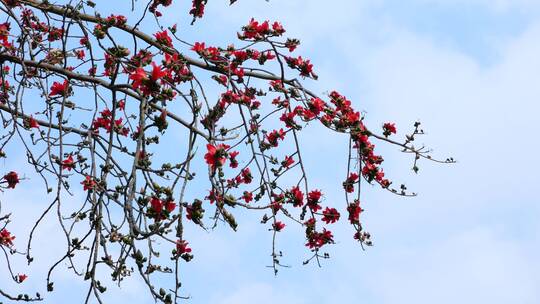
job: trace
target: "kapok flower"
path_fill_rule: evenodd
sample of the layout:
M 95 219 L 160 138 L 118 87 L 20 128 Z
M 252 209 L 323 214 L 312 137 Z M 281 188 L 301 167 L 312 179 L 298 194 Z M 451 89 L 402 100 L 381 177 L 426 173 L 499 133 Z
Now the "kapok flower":
M 334 242 L 332 232 L 323 228 L 323 231 L 319 233 L 320 232 L 313 232 L 308 235 L 308 243 L 305 245 L 311 249 L 318 249 L 325 245 L 326 244 L 332 243 Z
M 276 222 L 272 224 L 273 229 L 277 232 L 280 232 L 286 225 L 280 221 L 276 221 Z
M 188 247 L 188 242 L 184 240 L 177 240 L 176 245 L 176 250 L 178 255 L 181 255 L 185 253 L 189 253 L 192 252 L 192 249 Z
M 145 71 L 142 67 L 138 67 L 135 71 L 130 74 L 129 79 L 134 81 L 133 82 L 132 85 L 134 89 L 138 89 L 141 85 L 143 81 L 147 79 L 147 75 Z
M 246 168 L 241 171 L 242 179 L 242 181 L 247 184 L 250 184 L 252 182 L 253 178 L 253 177 L 249 168 Z
M 69 87 L 69 83 L 67 79 L 62 83 L 57 82 L 53 82 L 53 84 L 50 89 L 50 93 L 49 96 L 67 96 Z
M 343 182 L 343 186 L 346 191 L 346 192 L 350 193 L 354 191 L 354 184 L 357 182 L 359 178 L 358 174 L 354 173 L 350 173 L 349 177 Z
M 91 176 L 87 175 L 86 174 L 85 181 L 84 179 L 81 183 L 83 186 L 83 190 L 85 191 L 89 190 L 93 190 L 97 184 L 96 182 Z
M 253 196 L 252 192 L 246 191 L 244 191 L 242 198 L 247 203 L 251 202 L 253 200 Z
M 238 164 L 238 160 L 237 162 L 236 158 L 239 154 L 239 152 L 238 151 L 234 151 L 230 153 L 229 152 L 230 167 L 233 168 L 237 168 Z
M 25 274 L 19 274 L 17 277 L 17 279 L 18 283 L 22 283 L 23 281 L 27 279 L 28 276 Z
M 285 158 L 281 163 L 281 165 L 285 168 L 289 168 L 292 164 L 296 163 L 295 162 L 292 156 L 285 156 Z
M 13 245 L 13 241 L 15 238 L 15 236 L 11 235 L 11 233 L 7 230 L 4 227 L 1 231 L 0 229 L 0 245 L 3 246 L 12 247 Z
M 327 224 L 334 223 L 339 220 L 340 216 L 339 212 L 334 208 L 332 208 L 326 207 L 326 208 L 323 212 L 323 216 L 322 221 L 323 221 Z
M 303 192 L 302 192 L 297 185 L 290 190 L 291 200 L 293 204 L 294 207 L 299 207 L 303 206 L 303 202 L 304 196 Z
M 397 133 L 397 129 L 396 128 L 395 123 L 385 123 L 383 126 L 383 135 L 386 137 L 390 136 L 391 134 L 395 134 Z
M 172 40 L 170 36 L 169 38 L 167 31 L 162 31 L 154 34 L 154 36 L 156 40 L 159 44 L 165 45 L 171 47 L 172 45 Z
M 62 161 L 61 165 L 62 169 L 68 169 L 66 170 L 71 171 L 75 166 L 73 158 L 71 154 L 66 158 L 66 159 Z
M 206 162 L 210 167 L 210 168 L 213 172 L 215 169 L 224 165 L 226 161 L 228 154 L 226 150 L 231 146 L 225 144 L 221 144 L 217 145 L 207 144 L 207 152 L 204 157 Z
M 3 178 L 8 185 L 8 188 L 14 189 L 15 187 L 20 181 L 17 173 L 13 171 L 10 172 L 3 176 Z
M 319 205 L 319 203 L 322 193 L 319 190 L 314 190 L 308 193 L 307 205 L 314 213 L 323 208 Z
M 32 128 L 34 128 L 39 129 L 39 125 L 37 121 L 32 117 L 34 116 L 30 116 L 28 119 L 27 123 L 27 127 Z
M 349 216 L 348 218 L 351 224 L 359 224 L 359 217 L 361 213 L 363 210 L 360 206 L 360 202 L 357 200 L 355 200 L 355 202 L 350 204 L 347 208 L 348 214 L 349 212 Z

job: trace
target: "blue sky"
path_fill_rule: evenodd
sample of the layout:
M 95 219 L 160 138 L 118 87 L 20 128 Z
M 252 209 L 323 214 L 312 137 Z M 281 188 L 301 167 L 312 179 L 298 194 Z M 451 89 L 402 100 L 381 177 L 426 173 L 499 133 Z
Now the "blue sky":
M 422 162 L 419 176 L 411 172 L 411 160 L 391 146 L 378 145 L 381 153 L 386 156 L 386 172 L 393 180 L 406 182 L 419 196 L 411 199 L 399 198 L 373 187 L 364 192 L 364 224 L 373 235 L 375 246 L 363 252 L 350 238 L 350 231 L 341 225 L 336 230 L 338 243 L 327 250 L 333 256 L 319 268 L 314 265 L 301 266 L 308 253 L 302 245 L 302 231 L 291 229 L 282 233 L 279 244 L 286 254 L 283 261 L 293 267 L 281 270 L 277 278 L 266 266 L 270 260 L 271 236 L 266 227 L 258 224 L 258 216 L 247 215 L 240 219 L 240 230 L 234 234 L 224 226 L 210 234 L 192 229 L 188 238 L 197 257 L 185 267 L 184 292 L 192 296 L 190 303 L 216 303 L 220 304 L 269 303 L 291 304 L 312 303 L 491 303 L 540 303 L 540 297 L 540 222 L 540 197 L 537 192 L 540 167 L 537 155 L 540 145 L 537 140 L 540 84 L 540 2 L 532 0 L 410 0 L 336 1 L 240 0 L 230 9 L 224 1 L 212 0 L 207 7 L 207 16 L 194 27 L 188 27 L 187 1 L 178 1 L 165 17 L 166 22 L 178 23 L 187 40 L 224 45 L 235 38 L 236 31 L 252 17 L 282 21 L 290 36 L 301 38 L 303 43 L 297 52 L 313 60 L 320 81 L 307 83 L 317 94 L 336 89 L 350 98 L 358 109 L 365 110 L 368 124 L 376 127 L 386 121 L 396 121 L 399 131 L 409 129 L 415 120 L 421 120 L 428 134 L 422 139 L 439 157 L 454 156 L 459 162 L 451 167 Z M 341 204 L 343 195 L 336 182 L 344 176 L 346 139 L 315 128 L 307 128 L 302 136 L 304 152 L 311 177 L 326 190 L 326 200 Z M 17 200 L 21 203 L 13 209 L 15 215 L 28 214 L 29 222 L 36 211 L 31 207 L 40 193 L 22 187 L 0 195 L 3 201 Z M 150 303 L 140 292 L 143 285 L 132 279 L 119 291 L 111 287 L 110 303 Z M 44 303 L 61 303 L 77 294 L 84 285 L 73 282 L 70 275 L 59 274 L 58 285 L 71 288 L 54 294 Z M 55 242 L 47 232 L 57 228 L 53 222 L 44 226 L 42 246 Z M 26 289 L 43 288 L 43 282 L 30 278 Z M 12 229 L 23 233 L 28 226 L 20 222 Z M 44 273 L 45 268 L 34 266 L 32 274 Z M 47 255 L 57 251 L 51 245 Z

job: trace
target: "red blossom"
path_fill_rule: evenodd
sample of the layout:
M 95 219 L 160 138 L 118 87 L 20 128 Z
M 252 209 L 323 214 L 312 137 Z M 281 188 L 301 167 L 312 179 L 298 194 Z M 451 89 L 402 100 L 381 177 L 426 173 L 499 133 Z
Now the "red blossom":
M 217 168 L 221 167 L 225 164 L 228 154 L 226 151 L 230 146 L 225 144 L 221 144 L 217 145 L 207 144 L 207 152 L 204 157 L 206 162 L 210 167 L 211 171 L 213 171 Z
M 69 84 L 69 82 L 66 78 L 63 83 L 60 83 L 55 81 L 51 87 L 49 96 L 67 96 L 68 92 Z
M 176 245 L 176 250 L 178 255 L 181 255 L 185 253 L 189 253 L 192 252 L 192 249 L 188 247 L 188 242 L 184 240 L 177 240 Z
M 334 208 L 332 208 L 326 207 L 326 208 L 323 212 L 323 216 L 322 221 L 323 221 L 327 224 L 334 223 L 339 220 L 340 216 L 339 212 Z
M 66 158 L 66 159 L 62 161 L 61 165 L 62 169 L 68 169 L 66 170 L 70 171 L 75 167 L 73 158 L 71 154 Z
M 319 233 L 320 232 L 312 232 L 312 233 L 308 235 L 308 243 L 305 245 L 311 249 L 315 249 L 316 250 L 320 248 L 326 244 L 332 243 L 334 242 L 332 232 L 323 228 L 323 231 Z
M 17 173 L 13 171 L 10 172 L 3 176 L 3 181 L 4 179 L 6 183 L 7 181 L 8 186 L 7 187 L 12 189 L 16 188 L 15 187 L 20 181 Z
M 37 121 L 31 116 L 28 119 L 28 127 L 30 128 L 34 128 L 39 129 L 40 127 Z
M 92 176 L 86 175 L 85 180 L 84 179 L 81 183 L 83 186 L 83 190 L 85 191 L 89 190 L 93 190 L 96 186 L 97 185 L 96 181 L 91 177 Z
M 283 140 L 285 136 L 285 133 L 283 129 L 279 129 L 281 130 L 274 130 L 266 135 L 266 139 L 269 145 L 275 147 L 279 146 L 278 145 L 278 140 Z
M 242 181 L 247 184 L 249 184 L 251 183 L 253 178 L 251 172 L 249 168 L 246 168 L 241 171 L 242 179 Z
M 346 192 L 350 193 L 354 191 L 354 184 L 358 181 L 359 177 L 358 174 L 354 173 L 350 173 L 349 177 L 347 178 L 345 182 L 343 182 L 343 186 L 346 191 Z
M 359 224 L 359 219 L 360 215 L 363 210 L 360 206 L 360 202 L 357 200 L 355 200 L 355 202 L 350 204 L 347 208 L 348 214 L 349 212 L 349 216 L 348 218 L 351 224 Z
M 25 274 L 19 274 L 17 277 L 17 279 L 18 283 L 22 283 L 23 281 L 27 279 L 28 276 Z
M 80 60 L 84 60 L 85 56 L 85 51 L 81 49 L 82 50 L 79 50 L 75 51 L 75 53 L 76 57 Z
M 280 221 L 276 221 L 276 222 L 272 224 L 273 229 L 277 232 L 280 232 L 286 225 Z
M 396 127 L 394 123 L 385 123 L 383 126 L 383 135 L 386 137 L 390 136 L 392 134 L 396 134 L 397 132 L 397 131 Z
M 302 191 L 301 191 L 297 185 L 290 190 L 291 199 L 294 207 L 300 207 L 303 205 L 304 195 Z
M 285 156 L 285 158 L 281 163 L 282 166 L 286 168 L 289 168 L 292 164 L 296 163 L 295 162 L 292 156 Z
M 13 245 L 13 241 L 15 238 L 15 236 L 11 235 L 11 233 L 6 229 L 4 228 L 0 230 L 0 245 L 3 246 L 12 247 Z
M 251 202 L 253 199 L 253 195 L 252 193 L 248 191 L 244 191 L 242 198 L 247 203 Z
M 234 151 L 229 153 L 230 167 L 233 168 L 237 168 L 238 164 L 238 160 L 237 162 L 236 158 L 239 154 L 239 152 L 238 151 Z
M 134 89 L 138 89 L 141 85 L 144 80 L 148 79 L 146 73 L 142 67 L 138 67 L 135 71 L 130 74 L 129 79 L 134 81 L 133 82 L 132 85 Z
M 316 212 L 322 208 L 319 203 L 321 198 L 322 194 L 319 190 L 314 190 L 310 192 L 309 191 L 308 196 L 307 203 L 309 208 L 314 212 Z
M 162 31 L 154 34 L 154 36 L 157 42 L 163 45 L 167 46 L 172 47 L 172 40 L 167 31 Z

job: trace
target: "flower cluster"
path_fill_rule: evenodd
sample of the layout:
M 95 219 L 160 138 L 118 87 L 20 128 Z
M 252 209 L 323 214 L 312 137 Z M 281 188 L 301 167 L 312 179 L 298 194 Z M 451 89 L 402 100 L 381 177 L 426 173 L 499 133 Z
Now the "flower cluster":
M 13 241 L 15 238 L 15 236 L 11 235 L 11 233 L 7 230 L 4 227 L 1 231 L 0 229 L 0 244 L 1 246 L 12 247 L 13 245 Z
M 155 219 L 157 221 L 159 221 L 163 219 L 168 217 L 172 211 L 176 208 L 176 204 L 170 199 L 162 200 L 155 196 L 150 199 L 150 206 L 148 209 L 148 216 Z
M 207 0 L 193 0 L 192 3 L 192 7 L 189 13 L 192 15 L 193 15 L 194 20 L 197 18 L 202 18 L 204 14 L 205 5 L 207 2 Z
M 172 47 L 172 40 L 170 36 L 168 35 L 167 31 L 161 31 L 156 33 L 155 32 L 154 36 L 157 42 L 162 45 L 170 47 Z
M 299 71 L 301 76 L 308 77 L 315 79 L 319 78 L 318 77 L 313 71 L 313 64 L 311 64 L 310 60 L 305 60 L 300 56 L 295 58 L 293 57 L 285 57 L 285 60 L 287 64 L 290 68 L 295 69 Z
M 172 4 L 172 0 L 153 0 L 153 1 L 149 8 L 149 11 L 153 13 L 158 17 L 162 16 L 161 12 L 157 11 L 157 9 L 160 5 L 166 7 Z
M 322 232 L 312 231 L 308 233 L 307 238 L 308 242 L 306 244 L 307 247 L 314 250 L 318 250 L 319 249 L 323 246 L 327 244 L 331 244 L 334 243 L 332 232 L 324 228 Z
M 135 89 L 139 89 L 146 96 L 158 93 L 160 91 L 161 87 L 159 80 L 168 75 L 168 71 L 163 69 L 152 61 L 152 70 L 149 76 L 142 66 L 137 68 L 129 75 L 129 79 L 133 81 L 131 86 Z
M 244 40 L 253 40 L 257 41 L 266 39 L 267 37 L 280 36 L 285 33 L 285 29 L 283 27 L 279 22 L 274 22 L 271 27 L 269 21 L 265 21 L 261 23 L 252 18 L 248 24 L 242 28 L 243 32 L 238 34 L 238 38 Z
M 112 117 L 112 113 L 108 108 L 100 112 L 101 117 L 97 117 L 92 124 L 92 130 L 97 133 L 100 128 L 104 129 L 109 133 L 112 131 L 126 137 L 129 133 L 129 129 L 123 125 L 123 118 L 119 118 L 114 121 Z

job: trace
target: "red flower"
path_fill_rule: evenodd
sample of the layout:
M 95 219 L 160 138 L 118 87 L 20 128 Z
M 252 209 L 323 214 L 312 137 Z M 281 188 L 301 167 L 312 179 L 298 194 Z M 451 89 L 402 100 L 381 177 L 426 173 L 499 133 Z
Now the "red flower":
M 8 188 L 14 189 L 15 187 L 19 182 L 20 181 L 17 173 L 13 171 L 12 171 L 5 175 L 4 175 L 3 179 L 8 183 Z
M 323 228 L 323 232 L 319 233 L 320 232 L 312 232 L 312 233 L 308 235 L 308 243 L 305 245 L 311 249 L 318 249 L 322 247 L 323 245 L 334 242 L 332 232 Z
M 289 168 L 292 164 L 296 163 L 295 162 L 292 156 L 286 156 L 284 160 L 281 163 L 282 166 L 286 168 Z
M 161 66 L 156 65 L 153 61 L 152 63 L 152 67 L 153 67 L 151 75 L 151 80 L 155 82 L 160 79 L 167 75 L 167 71 L 166 70 L 162 70 Z
M 175 201 L 167 201 L 165 204 L 165 208 L 168 213 L 170 213 L 175 210 L 176 204 L 173 202 Z
M 19 274 L 17 278 L 18 279 L 18 283 L 22 283 L 28 276 L 24 274 Z
M 85 54 L 84 50 L 80 49 L 82 50 L 79 50 L 75 51 L 76 56 L 79 60 L 83 60 L 85 58 Z
M 273 23 L 272 28 L 275 34 L 277 35 L 281 35 L 286 32 L 285 31 L 285 30 L 281 24 L 282 23 L 276 22 Z
M 396 134 L 397 132 L 397 130 L 394 123 L 385 123 L 383 126 L 383 134 L 386 138 L 387 137 L 392 134 Z
M 249 168 L 246 168 L 241 171 L 242 179 L 244 183 L 249 184 L 251 183 L 253 178 Z
M 123 110 L 121 111 L 125 110 L 125 99 L 121 99 L 123 100 L 118 101 L 118 109 Z
M 242 197 L 246 203 L 248 203 L 252 201 L 253 199 L 253 195 L 252 193 L 248 191 L 244 191 L 244 192 Z
M 147 75 L 143 68 L 142 67 L 138 67 L 135 71 L 130 74 L 129 79 L 134 81 L 132 85 L 134 89 L 138 89 L 141 85 L 143 81 L 147 79 Z
M 153 212 L 157 214 L 161 214 L 161 213 L 163 209 L 163 202 L 159 199 L 155 197 L 152 197 L 150 201 L 151 208 Z
M 203 0 L 193 0 L 192 4 L 192 8 L 189 13 L 195 18 L 200 18 L 204 15 L 205 3 Z
M 347 208 L 347 210 L 349 214 L 349 218 L 348 218 L 351 224 L 359 224 L 359 217 L 361 213 L 363 210 L 360 206 L 360 202 L 357 200 L 355 200 L 355 202 L 350 204 Z
M 201 42 L 195 42 L 194 46 L 190 49 L 192 50 L 198 53 L 198 54 L 202 54 L 206 48 L 205 49 L 205 44 L 204 42 L 200 43 Z
M 314 190 L 308 193 L 308 198 L 307 203 L 309 208 L 314 212 L 316 212 L 323 208 L 319 205 L 319 201 L 321 197 L 322 193 L 318 190 Z
M 69 83 L 67 79 L 62 83 L 56 82 L 54 82 L 50 89 L 50 93 L 49 96 L 66 96 L 68 92 L 68 87 Z
M 294 186 L 290 191 L 292 202 L 294 207 L 301 207 L 303 204 L 304 195 L 302 191 L 301 192 L 298 186 Z
M 15 236 L 12 236 L 10 232 L 4 228 L 5 229 L 0 230 L 0 245 L 10 247 L 14 246 L 13 245 L 13 241 L 15 238 Z
M 87 175 L 86 174 L 85 181 L 84 179 L 81 183 L 83 186 L 83 190 L 85 191 L 89 190 L 93 190 L 97 184 L 96 182 L 91 176 Z
M 317 115 L 323 111 L 326 105 L 324 101 L 319 98 L 312 98 L 310 102 L 308 104 L 310 111 Z
M 172 45 L 172 40 L 170 36 L 169 38 L 167 31 L 162 31 L 154 34 L 154 36 L 156 40 L 159 44 L 165 45 L 171 47 Z
M 176 250 L 178 255 L 181 255 L 185 253 L 189 253 L 192 252 L 192 249 L 188 247 L 188 242 L 184 240 L 177 240 L 176 245 Z
M 276 221 L 278 222 L 273 223 L 273 225 L 272 225 L 274 230 L 278 232 L 280 232 L 286 225 L 280 221 Z
M 339 212 L 334 208 L 330 208 L 326 207 L 327 208 L 323 211 L 323 215 L 322 222 L 323 220 L 326 224 L 333 223 L 334 223 L 339 220 L 340 216 Z
M 274 147 L 277 147 L 278 145 L 278 139 L 283 140 L 284 140 L 285 133 L 283 130 L 283 129 L 278 130 L 274 130 L 265 136 L 268 142 L 268 144 Z
M 28 127 L 32 128 L 36 128 L 39 129 L 39 125 L 37 121 L 31 116 L 30 117 L 28 120 Z
M 354 185 L 357 181 L 359 177 L 358 174 L 354 173 L 350 173 L 349 177 L 347 178 L 345 182 L 343 182 L 343 186 L 346 191 L 346 192 L 350 193 L 354 191 Z
M 224 165 L 226 161 L 228 155 L 226 151 L 230 146 L 229 146 L 225 144 L 220 144 L 216 146 L 215 146 L 211 144 L 207 144 L 207 152 L 204 157 L 207 164 L 209 165 L 211 170 L 214 171 L 215 169 Z
M 66 159 L 62 161 L 61 166 L 62 164 L 62 169 L 68 169 L 66 170 L 70 171 L 75 167 L 73 158 L 71 154 L 66 158 Z
M 238 161 L 236 160 L 236 156 L 240 155 L 238 151 L 234 151 L 230 153 L 229 152 L 230 167 L 233 168 L 237 168 L 238 164 Z

